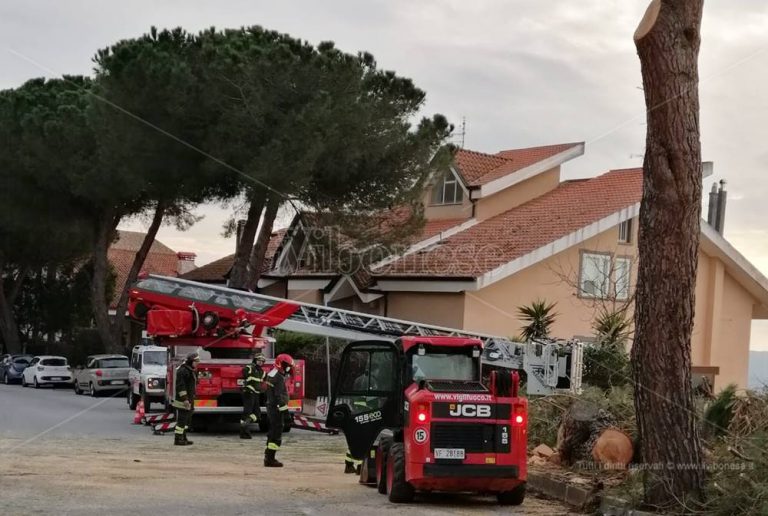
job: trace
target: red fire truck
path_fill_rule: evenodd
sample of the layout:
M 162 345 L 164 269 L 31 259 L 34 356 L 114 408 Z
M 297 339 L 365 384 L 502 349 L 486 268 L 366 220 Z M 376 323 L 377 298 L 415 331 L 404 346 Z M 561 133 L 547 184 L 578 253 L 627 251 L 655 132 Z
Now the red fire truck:
M 262 335 L 266 328 L 276 327 L 297 309 L 297 305 L 288 302 L 260 303 L 244 296 L 248 294 L 160 276 L 143 276 L 130 291 L 129 312 L 134 319 L 145 322 L 147 335 L 158 345 L 165 346 L 169 354 L 165 397 L 167 408 L 175 396 L 175 371 L 188 353 L 197 351 L 202 359 L 197 368 L 198 380 L 195 407 L 195 415 L 220 416 L 242 413 L 242 368 L 251 362 L 255 353 L 262 352 L 268 357 L 265 370 L 272 369 L 274 351 L 272 340 Z M 289 408 L 292 412 L 300 412 L 304 395 L 304 363 L 300 359 L 286 383 L 290 397 Z

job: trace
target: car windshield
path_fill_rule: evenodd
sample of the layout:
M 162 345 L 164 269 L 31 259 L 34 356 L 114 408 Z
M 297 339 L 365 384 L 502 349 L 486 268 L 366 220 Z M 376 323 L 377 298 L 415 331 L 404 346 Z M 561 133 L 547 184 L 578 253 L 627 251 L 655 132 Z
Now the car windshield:
M 146 365 L 159 365 L 164 366 L 167 362 L 167 354 L 163 351 L 147 351 L 143 353 L 143 363 Z
M 463 354 L 430 353 L 425 355 L 413 355 L 412 362 L 413 380 L 416 381 L 427 379 L 438 380 L 447 380 L 474 381 L 478 380 L 477 359 L 471 357 Z
M 29 363 L 29 359 L 25 358 L 17 358 L 13 360 L 13 363 L 19 365 L 28 365 Z
M 114 357 L 116 358 L 109 358 L 100 360 L 100 367 L 105 369 L 114 368 L 125 368 L 129 367 L 129 362 L 127 358 Z
M 45 366 L 64 366 L 68 365 L 66 359 L 60 358 L 49 358 L 45 359 L 41 359 L 40 365 Z

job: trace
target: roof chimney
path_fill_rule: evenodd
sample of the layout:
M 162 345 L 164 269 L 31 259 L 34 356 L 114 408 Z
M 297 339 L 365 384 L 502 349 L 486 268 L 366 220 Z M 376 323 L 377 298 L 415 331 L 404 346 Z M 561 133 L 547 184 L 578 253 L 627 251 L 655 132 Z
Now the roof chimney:
M 726 206 L 727 191 L 726 190 L 726 180 L 721 178 L 720 183 L 720 187 L 718 192 L 717 205 L 717 216 L 716 220 L 715 229 L 722 235 L 724 230 L 724 226 Z
M 711 227 L 715 228 L 716 226 L 717 213 L 718 201 L 718 192 L 717 183 L 713 183 L 712 188 L 709 194 L 709 201 L 707 217 L 707 222 Z
M 177 269 L 177 274 L 180 276 L 197 268 L 196 263 L 195 265 L 196 254 L 191 252 L 178 252 L 177 255 L 178 262 Z

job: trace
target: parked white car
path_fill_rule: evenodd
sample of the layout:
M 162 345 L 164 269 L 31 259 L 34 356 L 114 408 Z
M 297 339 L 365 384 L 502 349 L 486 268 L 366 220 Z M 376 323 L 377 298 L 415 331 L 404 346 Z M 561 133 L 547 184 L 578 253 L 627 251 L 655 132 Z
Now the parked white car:
M 55 388 L 57 385 L 61 385 L 71 387 L 73 377 L 71 369 L 66 358 L 61 356 L 42 355 L 40 356 L 35 356 L 24 371 L 22 377 L 22 386 L 34 385 L 35 389 L 43 385 L 51 385 Z

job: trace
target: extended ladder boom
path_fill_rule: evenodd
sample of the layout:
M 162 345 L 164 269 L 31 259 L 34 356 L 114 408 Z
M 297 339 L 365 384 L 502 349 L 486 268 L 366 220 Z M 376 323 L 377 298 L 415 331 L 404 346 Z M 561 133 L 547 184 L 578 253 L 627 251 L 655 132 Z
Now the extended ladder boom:
M 248 312 L 261 314 L 280 303 L 293 303 L 299 308 L 277 327 L 284 330 L 348 340 L 364 340 L 373 337 L 393 341 L 405 335 L 470 337 L 481 339 L 484 343 L 483 361 L 489 366 L 526 371 L 528 380 L 527 391 L 529 395 L 546 395 L 559 391 L 580 392 L 582 371 L 583 345 L 575 340 L 538 339 L 527 342 L 515 342 L 502 337 L 414 322 L 289 300 L 176 278 L 151 275 L 137 282 L 136 289 L 159 293 L 187 300 L 192 304 L 213 306 L 228 309 L 242 309 Z

